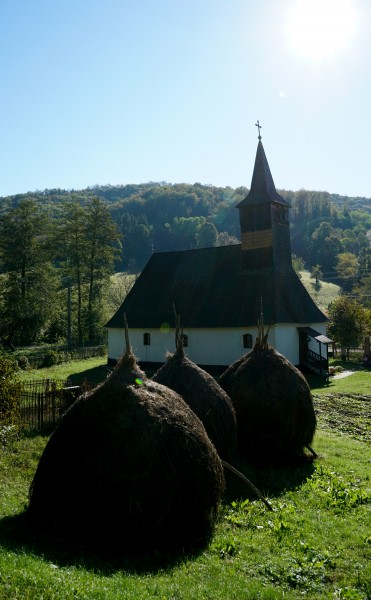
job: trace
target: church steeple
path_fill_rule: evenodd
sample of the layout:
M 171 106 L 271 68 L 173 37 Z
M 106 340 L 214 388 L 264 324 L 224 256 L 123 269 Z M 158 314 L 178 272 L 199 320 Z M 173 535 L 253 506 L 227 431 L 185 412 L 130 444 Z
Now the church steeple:
M 259 120 L 257 124 L 259 131 L 259 138 L 250 191 L 244 200 L 237 205 L 240 213 L 241 237 L 245 265 L 250 268 L 261 268 L 269 266 L 273 266 L 277 268 L 291 266 L 291 249 L 288 212 L 290 204 L 280 196 L 277 192 L 261 140 Z

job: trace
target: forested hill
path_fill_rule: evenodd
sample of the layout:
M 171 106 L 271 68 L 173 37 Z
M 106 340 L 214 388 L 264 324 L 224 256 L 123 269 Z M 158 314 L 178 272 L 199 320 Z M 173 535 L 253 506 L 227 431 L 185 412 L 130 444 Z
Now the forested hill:
M 240 238 L 238 210 L 234 207 L 247 195 L 247 188 L 216 187 L 211 185 L 193 184 L 175 184 L 150 182 L 143 184 L 93 186 L 84 190 L 72 191 L 54 189 L 0 198 L 0 215 L 15 207 L 24 199 L 32 199 L 51 215 L 57 218 L 64 204 L 70 201 L 85 204 L 91 197 L 99 197 L 107 202 L 114 220 L 122 236 L 123 246 L 123 260 L 116 268 L 123 270 L 140 271 L 152 252 L 186 249 L 214 245 L 237 243 Z M 280 194 L 291 203 L 291 236 L 293 253 L 303 258 L 307 267 L 320 265 L 325 277 L 334 273 L 339 253 L 350 253 L 359 258 L 370 246 L 371 218 L 371 199 L 358 197 L 354 198 L 331 193 L 302 190 L 296 192 L 279 189 Z

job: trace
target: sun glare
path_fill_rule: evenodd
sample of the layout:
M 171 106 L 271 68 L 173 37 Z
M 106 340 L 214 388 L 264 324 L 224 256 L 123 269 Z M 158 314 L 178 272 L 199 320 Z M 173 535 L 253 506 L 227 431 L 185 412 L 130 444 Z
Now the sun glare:
M 295 0 L 288 16 L 287 25 L 287 35 L 290 48 L 297 56 L 315 62 L 319 62 L 334 58 L 348 47 L 354 35 L 356 27 L 356 10 L 354 0 Z

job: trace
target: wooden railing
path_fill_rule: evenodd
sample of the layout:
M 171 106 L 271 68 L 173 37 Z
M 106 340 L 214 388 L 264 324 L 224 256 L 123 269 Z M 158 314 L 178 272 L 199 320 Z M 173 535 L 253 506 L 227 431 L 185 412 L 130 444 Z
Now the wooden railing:
M 309 368 L 321 375 L 328 376 L 328 360 L 324 357 L 313 351 L 308 349 L 307 354 L 306 363 Z

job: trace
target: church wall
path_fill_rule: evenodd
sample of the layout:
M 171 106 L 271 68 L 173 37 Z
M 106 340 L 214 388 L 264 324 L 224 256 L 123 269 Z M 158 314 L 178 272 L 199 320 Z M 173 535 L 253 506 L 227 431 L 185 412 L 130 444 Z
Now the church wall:
M 185 349 L 187 356 L 197 364 L 218 365 L 229 365 L 241 356 L 252 349 L 243 347 L 243 334 L 250 333 L 254 342 L 257 335 L 257 328 L 232 329 L 228 328 L 211 330 L 205 329 L 185 329 L 184 333 L 188 338 L 188 345 Z M 175 336 L 174 329 L 163 332 L 157 329 L 130 329 L 129 334 L 133 352 L 139 361 L 150 362 L 164 362 L 166 358 L 166 352 L 175 352 Z M 125 349 L 125 338 L 123 329 L 108 328 L 109 359 L 117 359 Z M 150 334 L 150 345 L 144 345 L 144 333 Z
M 275 347 L 278 352 L 282 354 L 294 365 L 299 365 L 299 335 L 297 330 L 296 325 L 290 324 L 281 324 L 275 326 Z
M 188 345 L 185 350 L 188 357 L 197 364 L 204 365 L 220 365 L 227 366 L 252 349 L 243 347 L 243 335 L 247 333 L 252 334 L 252 343 L 254 343 L 257 336 L 257 328 L 222 328 L 213 330 L 203 329 L 184 329 L 184 334 L 188 335 Z M 175 334 L 173 329 L 163 332 L 157 329 L 131 329 L 129 333 L 133 352 L 140 362 L 164 362 L 166 358 L 166 353 L 175 351 Z M 281 325 L 270 328 L 268 342 L 293 363 L 298 364 L 299 360 L 298 337 L 296 326 L 290 325 Z M 109 328 L 108 333 L 109 359 L 117 359 L 124 350 L 125 344 L 124 330 Z M 144 333 L 150 334 L 150 345 L 144 345 Z
M 299 364 L 299 333 L 297 327 L 302 326 L 310 326 L 320 334 L 326 335 L 326 323 L 306 323 L 302 324 L 298 324 L 281 324 L 275 326 L 275 342 L 274 347 L 289 360 L 292 364 L 297 365 Z M 310 338 L 308 349 L 313 351 L 318 354 L 320 353 L 318 340 Z M 327 358 L 327 348 L 323 343 L 321 346 L 321 355 L 325 358 Z

